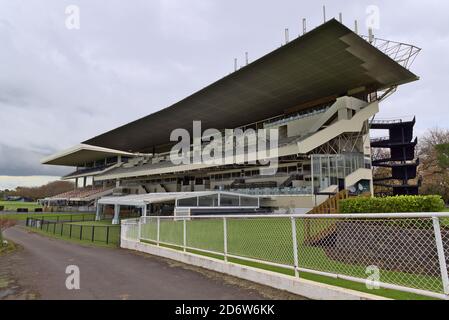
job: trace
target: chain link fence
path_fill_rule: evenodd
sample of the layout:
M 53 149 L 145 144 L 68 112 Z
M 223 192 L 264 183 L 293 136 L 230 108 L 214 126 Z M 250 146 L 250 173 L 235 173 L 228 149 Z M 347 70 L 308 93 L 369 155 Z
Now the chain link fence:
M 125 239 L 178 248 L 185 251 L 195 251 L 220 256 L 226 261 L 231 258 L 294 270 L 297 276 L 304 272 L 344 279 L 386 288 L 400 290 L 440 298 L 449 298 L 448 264 L 449 260 L 449 214 L 384 214 L 332 215 L 297 215 L 225 216 L 157 217 L 144 217 L 140 219 L 128 220 L 122 223 L 122 235 Z

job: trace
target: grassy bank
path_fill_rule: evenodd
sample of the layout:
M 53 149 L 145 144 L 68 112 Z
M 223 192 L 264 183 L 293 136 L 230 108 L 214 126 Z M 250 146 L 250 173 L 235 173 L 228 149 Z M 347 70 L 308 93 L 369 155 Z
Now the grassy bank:
M 291 270 L 264 265 L 262 261 L 294 266 L 293 243 L 291 235 L 291 223 L 289 219 L 269 218 L 265 219 L 227 219 L 227 252 L 231 255 L 250 258 L 258 260 L 262 263 L 255 263 L 241 260 L 237 263 L 259 267 L 273 271 L 289 274 L 294 274 Z M 328 221 L 310 225 L 299 219 L 296 222 L 298 252 L 298 260 L 300 268 L 353 276 L 362 279 L 367 279 L 366 269 L 367 265 L 360 263 L 347 263 L 331 258 L 323 246 L 308 244 L 306 235 L 313 237 L 322 233 L 332 227 L 333 221 Z M 219 253 L 224 252 L 223 220 L 204 219 L 187 221 L 186 226 L 187 235 L 186 239 L 188 247 L 215 252 L 222 258 Z M 442 282 L 440 276 L 380 269 L 381 277 L 384 282 L 436 292 L 442 291 Z M 318 279 L 322 282 L 338 285 L 360 291 L 377 294 L 397 299 L 427 299 L 421 296 L 388 290 L 366 290 L 365 285 L 343 280 L 320 276 L 313 274 L 307 274 L 303 277 L 311 280 Z M 183 244 L 183 221 L 160 221 L 160 241 L 180 248 Z M 142 226 L 142 238 L 154 242 L 157 237 L 157 223 L 151 223 Z
M 300 272 L 299 277 L 303 279 L 344 288 L 357 291 L 397 300 L 436 300 L 429 297 L 395 290 L 385 289 L 368 289 L 364 284 L 346 280 L 333 278 L 304 272 Z M 294 271 L 289 269 L 268 265 L 261 263 L 252 262 L 240 259 L 228 258 L 228 261 L 234 263 L 248 266 L 291 276 L 295 276 Z M 187 252 L 220 260 L 225 260 L 222 255 L 206 253 L 195 250 L 187 250 Z M 161 246 L 176 250 L 183 250 L 183 248 L 177 246 L 161 244 Z M 156 245 L 155 241 L 149 241 L 143 240 L 141 242 Z

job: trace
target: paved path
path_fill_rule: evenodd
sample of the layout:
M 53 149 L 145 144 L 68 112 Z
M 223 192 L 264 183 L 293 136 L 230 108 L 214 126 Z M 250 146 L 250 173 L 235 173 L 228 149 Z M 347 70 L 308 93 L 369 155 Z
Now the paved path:
M 156 257 L 141 254 L 122 249 L 90 247 L 48 238 L 28 231 L 20 227 L 15 227 L 5 231 L 5 237 L 21 246 L 17 252 L 4 256 L 0 260 L 0 275 L 9 274 L 9 278 L 14 280 L 15 292 L 10 292 L 9 296 L 3 290 L 3 298 L 10 298 L 71 299 L 265 299 L 294 299 L 299 297 L 280 291 L 250 283 L 242 280 Z M 80 290 L 67 290 L 65 285 L 66 277 L 65 270 L 68 265 L 77 265 L 80 270 Z

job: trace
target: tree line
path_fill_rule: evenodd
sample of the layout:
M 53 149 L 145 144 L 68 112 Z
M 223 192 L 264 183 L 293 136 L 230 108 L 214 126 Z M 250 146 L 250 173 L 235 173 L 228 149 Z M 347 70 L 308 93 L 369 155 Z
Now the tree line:
M 54 181 L 42 186 L 36 187 L 18 187 L 14 190 L 6 190 L 0 191 L 0 200 L 8 196 L 17 196 L 31 199 L 35 201 L 41 199 L 54 196 L 74 189 L 74 183 L 67 181 Z

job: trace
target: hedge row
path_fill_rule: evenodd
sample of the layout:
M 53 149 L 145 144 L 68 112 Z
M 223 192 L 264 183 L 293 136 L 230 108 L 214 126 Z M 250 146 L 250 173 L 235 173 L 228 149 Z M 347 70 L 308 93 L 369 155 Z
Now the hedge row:
M 362 197 L 349 199 L 340 201 L 340 213 L 393 213 L 416 212 L 440 212 L 444 210 L 445 204 L 441 197 L 442 196 L 402 196 L 378 198 L 364 198 Z

